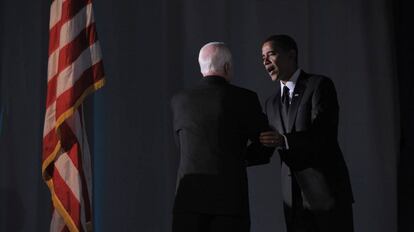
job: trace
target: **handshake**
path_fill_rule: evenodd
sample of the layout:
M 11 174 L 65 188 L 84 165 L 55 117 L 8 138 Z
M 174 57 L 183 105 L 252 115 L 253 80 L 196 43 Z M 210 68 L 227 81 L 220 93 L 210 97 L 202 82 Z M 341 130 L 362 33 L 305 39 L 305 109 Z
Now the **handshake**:
M 276 131 L 265 131 L 260 134 L 259 139 L 260 143 L 267 147 L 281 147 L 285 146 L 285 140 L 284 136 L 280 134 Z

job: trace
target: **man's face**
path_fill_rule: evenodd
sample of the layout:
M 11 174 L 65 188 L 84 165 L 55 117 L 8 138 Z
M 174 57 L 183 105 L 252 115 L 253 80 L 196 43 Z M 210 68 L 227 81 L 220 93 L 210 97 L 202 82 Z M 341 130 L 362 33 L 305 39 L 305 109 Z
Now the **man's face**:
M 289 74 L 292 63 L 292 58 L 289 53 L 280 48 L 276 46 L 270 41 L 263 44 L 262 49 L 262 55 L 263 63 L 267 72 L 268 72 L 272 80 L 273 81 L 282 80 L 287 80 L 290 78 Z

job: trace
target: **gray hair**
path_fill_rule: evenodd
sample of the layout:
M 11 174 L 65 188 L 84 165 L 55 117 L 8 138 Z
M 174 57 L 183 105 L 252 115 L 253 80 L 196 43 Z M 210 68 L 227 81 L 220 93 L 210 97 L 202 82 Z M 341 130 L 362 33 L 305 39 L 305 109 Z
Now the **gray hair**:
M 210 73 L 223 73 L 225 64 L 228 63 L 230 66 L 232 62 L 232 56 L 230 51 L 228 47 L 222 42 L 210 42 L 203 46 L 200 50 L 198 59 L 200 66 L 201 73 L 204 75 Z M 207 53 L 206 49 L 211 49 Z

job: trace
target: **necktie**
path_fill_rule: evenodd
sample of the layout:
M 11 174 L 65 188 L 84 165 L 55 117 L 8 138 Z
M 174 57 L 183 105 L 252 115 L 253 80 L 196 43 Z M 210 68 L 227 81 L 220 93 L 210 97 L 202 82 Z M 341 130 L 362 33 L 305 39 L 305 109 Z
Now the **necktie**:
M 286 86 L 284 86 L 283 89 L 282 102 L 283 108 L 285 111 L 286 115 L 288 114 L 290 101 L 289 92 L 289 88 Z

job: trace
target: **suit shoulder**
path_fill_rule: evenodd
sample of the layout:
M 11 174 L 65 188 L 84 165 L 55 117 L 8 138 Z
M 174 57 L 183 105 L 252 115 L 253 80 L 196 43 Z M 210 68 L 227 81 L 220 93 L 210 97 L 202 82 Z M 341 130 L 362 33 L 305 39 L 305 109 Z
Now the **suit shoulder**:
M 186 89 L 185 90 L 181 90 L 173 94 L 172 98 L 171 96 L 171 100 L 170 104 L 173 105 L 184 100 L 184 99 L 188 98 L 190 94 L 190 90 Z
M 230 84 L 229 87 L 234 91 L 240 94 L 241 95 L 243 95 L 250 98 L 257 98 L 257 93 L 253 91 L 246 88 L 241 87 Z
M 329 83 L 333 83 L 332 79 L 331 78 L 324 75 L 316 74 L 307 74 L 307 79 L 312 82 L 318 83 L 322 83 L 326 82 Z
M 313 86 L 313 88 L 335 88 L 334 81 L 333 83 L 332 79 L 326 76 L 318 74 L 307 74 L 306 78 L 307 80 L 308 86 Z

